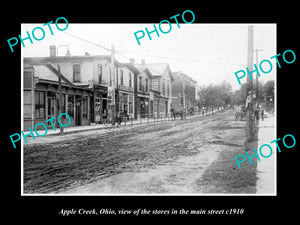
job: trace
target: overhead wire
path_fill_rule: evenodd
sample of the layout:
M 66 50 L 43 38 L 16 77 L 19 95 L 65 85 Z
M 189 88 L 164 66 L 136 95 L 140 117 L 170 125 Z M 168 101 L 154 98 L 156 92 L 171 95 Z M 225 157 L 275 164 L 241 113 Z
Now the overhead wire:
M 133 51 L 124 50 L 116 49 L 115 52 L 115 54 L 117 54 L 123 57 L 123 58 L 130 59 L 130 57 L 124 55 L 123 53 L 131 54 L 141 56 L 146 56 L 150 57 L 163 58 L 171 60 L 176 60 L 192 62 L 196 63 L 213 64 L 225 65 L 232 66 L 241 66 L 241 64 L 236 64 L 221 62 L 207 61 L 203 61 L 195 59 L 184 58 L 180 57 L 173 57 L 158 55 L 149 54 L 141 53 Z M 65 34 L 80 40 L 90 44 L 101 48 L 107 51 L 111 52 L 112 50 L 108 48 L 103 45 L 90 41 L 73 34 L 72 34 L 65 31 L 61 33 L 64 34 Z

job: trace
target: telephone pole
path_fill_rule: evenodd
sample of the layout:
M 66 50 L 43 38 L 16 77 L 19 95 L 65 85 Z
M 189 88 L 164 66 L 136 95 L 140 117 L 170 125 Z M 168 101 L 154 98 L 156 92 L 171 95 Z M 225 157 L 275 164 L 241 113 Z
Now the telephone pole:
M 259 100 L 259 96 L 258 98 L 259 95 L 258 84 L 258 73 L 256 73 L 256 102 L 260 101 Z M 256 66 L 258 66 L 258 52 L 260 51 L 264 51 L 261 49 L 257 49 L 253 50 L 256 52 Z
M 58 117 L 62 112 L 62 87 L 61 78 L 62 74 L 61 76 L 60 66 L 58 60 L 58 49 L 61 47 L 68 47 L 68 54 L 69 52 L 69 46 L 67 45 L 59 45 L 58 47 L 57 45 L 56 52 L 56 57 L 58 70 L 58 74 L 59 80 L 58 79 L 59 84 L 58 88 L 59 94 L 59 109 L 57 113 L 57 119 Z M 64 133 L 64 129 L 61 125 L 60 127 L 60 135 L 63 135 Z
M 247 141 L 250 142 L 254 140 L 254 122 L 252 117 L 253 113 L 253 80 L 252 78 L 251 80 L 249 76 L 247 76 L 247 83 L 246 90 L 247 102 L 246 100 L 247 106 L 246 104 L 247 110 L 246 114 L 247 122 Z M 253 71 L 253 54 L 254 32 L 254 28 L 251 24 L 249 27 L 248 25 L 248 47 L 247 64 L 249 71 Z
M 112 84 L 112 93 L 111 102 L 112 118 L 112 125 L 115 125 L 116 119 L 116 106 L 115 91 L 116 87 L 115 84 L 116 86 L 115 78 L 114 57 L 114 45 L 112 45 L 111 48 L 111 68 Z
M 253 69 L 253 50 L 254 28 L 251 24 L 249 27 L 248 25 L 248 51 L 247 62 L 247 66 L 249 69 L 249 71 L 252 71 Z M 250 92 L 251 94 L 251 99 L 252 101 L 253 80 L 249 78 L 251 77 L 249 76 L 247 76 L 247 85 L 248 83 L 246 90 L 247 90 L 246 97 L 249 93 Z

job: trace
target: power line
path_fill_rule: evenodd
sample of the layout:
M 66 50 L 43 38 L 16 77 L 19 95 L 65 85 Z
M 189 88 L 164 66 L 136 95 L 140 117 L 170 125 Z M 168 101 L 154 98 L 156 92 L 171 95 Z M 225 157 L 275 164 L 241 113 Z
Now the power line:
M 131 51 L 118 50 L 118 54 L 126 58 L 130 59 L 131 58 L 120 54 L 120 52 L 124 52 L 124 53 L 137 55 L 141 56 L 145 56 L 161 58 L 165 58 L 171 60 L 176 60 L 192 62 L 198 63 L 211 64 L 229 65 L 230 66 L 242 66 L 245 64 L 236 64 L 221 62 L 207 61 L 203 61 L 195 59 L 191 59 L 187 58 L 176 57 L 162 56 L 149 54 L 139 53 L 133 51 L 129 52 Z
M 119 50 L 115 50 L 115 53 L 127 59 L 130 59 L 130 57 L 126 56 L 125 55 L 120 53 L 121 52 L 129 54 L 133 54 L 135 55 L 152 57 L 169 59 L 170 60 L 176 60 L 192 62 L 196 63 L 213 64 L 225 65 L 232 66 L 242 66 L 242 64 L 235 64 L 219 62 L 207 61 L 203 61 L 195 59 L 184 58 L 178 57 L 172 57 L 159 55 L 155 55 L 142 53 L 138 53 L 133 51 Z M 65 31 L 62 33 L 70 36 L 85 42 L 90 44 L 101 48 L 107 51 L 111 52 L 111 49 L 99 44 L 85 39 L 73 34 L 72 34 Z
M 96 46 L 104 49 L 110 52 L 111 52 L 111 49 L 107 48 L 104 46 L 93 42 L 82 38 L 76 35 L 69 33 L 65 31 L 61 33 L 64 34 L 71 36 L 80 40 Z

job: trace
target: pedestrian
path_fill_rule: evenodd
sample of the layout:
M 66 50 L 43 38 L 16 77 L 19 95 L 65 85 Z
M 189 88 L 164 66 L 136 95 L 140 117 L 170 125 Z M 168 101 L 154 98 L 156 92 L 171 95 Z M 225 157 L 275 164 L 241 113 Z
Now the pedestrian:
M 264 107 L 262 106 L 260 111 L 261 115 L 262 121 L 264 120 Z
M 122 121 L 122 112 L 120 113 L 119 111 L 117 114 L 117 126 L 121 125 Z
M 257 121 L 259 121 L 259 108 L 257 105 L 254 111 L 254 114 Z

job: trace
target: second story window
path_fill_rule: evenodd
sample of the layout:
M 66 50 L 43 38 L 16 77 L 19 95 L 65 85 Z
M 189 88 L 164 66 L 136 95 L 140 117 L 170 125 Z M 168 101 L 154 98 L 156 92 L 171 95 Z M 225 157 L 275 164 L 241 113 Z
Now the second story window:
M 98 65 L 98 70 L 99 80 L 99 84 L 103 83 L 102 82 L 102 66 L 100 65 Z
M 139 77 L 139 91 L 142 91 L 142 77 Z
M 133 74 L 129 73 L 129 87 L 132 87 L 132 75 Z
M 80 64 L 73 64 L 73 82 L 81 82 L 81 75 L 80 68 Z
M 171 96 L 170 95 L 169 91 L 170 92 L 169 86 L 169 82 L 167 82 L 167 96 Z
M 149 86 L 148 79 L 145 79 L 145 92 L 148 92 L 149 88 Z
M 120 85 L 124 85 L 123 80 L 123 70 L 120 70 Z

